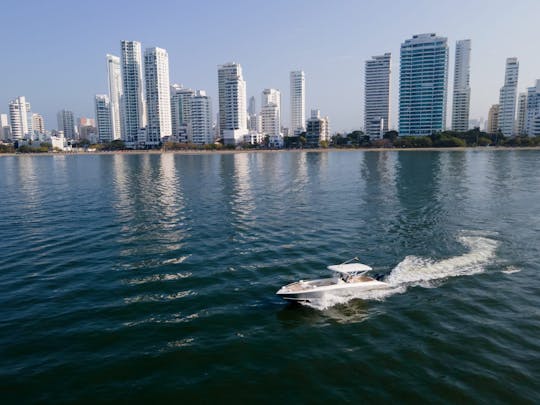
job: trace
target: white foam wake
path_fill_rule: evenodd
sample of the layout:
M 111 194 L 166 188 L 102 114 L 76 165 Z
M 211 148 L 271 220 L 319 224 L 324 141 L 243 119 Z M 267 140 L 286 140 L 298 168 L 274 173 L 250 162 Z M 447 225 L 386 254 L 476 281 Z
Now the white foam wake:
M 345 303 L 352 299 L 373 300 L 382 300 L 389 296 L 400 293 L 404 293 L 409 286 L 421 286 L 427 288 L 435 288 L 444 280 L 451 277 L 471 275 L 483 272 L 486 268 L 495 258 L 498 241 L 489 238 L 478 236 L 459 236 L 458 241 L 470 249 L 467 253 L 438 261 L 428 258 L 413 256 L 408 256 L 397 265 L 384 280 L 389 284 L 388 288 L 364 292 L 346 297 L 340 297 L 327 294 L 323 299 L 306 304 L 317 309 L 325 309 L 335 305 Z

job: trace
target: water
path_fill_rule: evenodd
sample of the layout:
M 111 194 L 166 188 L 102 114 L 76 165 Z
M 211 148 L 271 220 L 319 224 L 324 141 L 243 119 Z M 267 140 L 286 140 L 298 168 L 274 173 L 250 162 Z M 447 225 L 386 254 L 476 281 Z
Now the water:
M 3 402 L 159 401 L 220 402 L 323 402 L 327 400 L 377 402 L 540 402 L 540 215 L 540 151 L 469 151 L 463 152 L 353 152 L 180 155 L 168 154 L 0 157 L 0 390 Z M 309 306 L 290 306 L 274 295 L 281 285 L 297 280 L 326 276 L 325 267 L 356 256 L 385 276 L 390 288 L 345 301 L 333 296 Z

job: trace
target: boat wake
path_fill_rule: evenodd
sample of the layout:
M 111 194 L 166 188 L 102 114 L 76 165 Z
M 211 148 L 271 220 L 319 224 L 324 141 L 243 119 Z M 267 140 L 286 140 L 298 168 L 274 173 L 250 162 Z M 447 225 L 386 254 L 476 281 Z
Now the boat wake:
M 373 300 L 383 300 L 391 295 L 404 293 L 408 287 L 419 286 L 426 288 L 435 288 L 448 278 L 460 276 L 472 275 L 484 272 L 488 264 L 492 263 L 496 255 L 497 241 L 486 237 L 476 236 L 459 236 L 458 241 L 470 249 L 468 253 L 438 261 L 428 258 L 413 256 L 407 256 L 382 280 L 389 284 L 389 288 L 367 291 L 344 297 L 340 297 L 327 294 L 322 299 L 306 303 L 310 307 L 321 310 L 339 304 L 344 304 L 352 299 Z

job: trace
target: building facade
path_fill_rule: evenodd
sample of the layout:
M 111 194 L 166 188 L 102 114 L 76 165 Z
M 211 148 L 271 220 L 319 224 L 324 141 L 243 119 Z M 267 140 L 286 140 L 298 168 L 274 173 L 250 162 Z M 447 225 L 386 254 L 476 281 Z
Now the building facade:
M 504 84 L 500 91 L 500 96 L 499 103 L 500 107 L 498 120 L 498 128 L 504 136 L 510 136 L 514 135 L 515 129 L 516 102 L 519 67 L 519 63 L 516 57 L 512 57 L 506 59 L 505 78 Z
M 390 108 L 391 58 L 390 52 L 383 55 L 377 56 L 373 56 L 372 59 L 365 62 L 365 88 L 364 111 L 364 125 L 365 133 L 372 139 L 381 139 L 385 132 L 389 130 Z
M 144 59 L 146 94 L 147 122 L 146 135 L 146 145 L 152 146 L 156 146 L 160 144 L 162 139 L 166 137 L 170 137 L 172 133 L 171 116 L 169 70 L 168 53 L 164 49 L 155 47 L 146 49 Z
M 490 107 L 488 114 L 488 118 L 486 128 L 486 132 L 489 134 L 495 134 L 498 132 L 499 126 L 499 114 L 500 108 L 499 104 L 495 104 Z
M 44 119 L 42 115 L 41 114 L 33 113 L 32 116 L 32 126 L 34 135 L 38 136 L 45 134 L 45 130 Z
M 8 114 L 0 114 L 0 140 L 7 140 L 11 139 L 11 128 L 9 122 L 9 118 Z
M 519 136 L 523 136 L 527 135 L 526 121 L 527 119 L 527 93 L 521 93 L 518 95 L 517 112 L 516 127 L 514 133 Z
M 447 38 L 437 36 L 433 33 L 415 35 L 401 44 L 400 69 L 399 116 L 399 136 L 426 136 L 445 129 L 446 117 L 446 107 L 448 72 L 448 53 Z
M 214 139 L 212 124 L 212 105 L 211 98 L 207 96 L 205 91 L 197 91 L 195 95 L 191 98 L 191 115 L 190 119 L 191 123 L 191 132 L 189 141 L 200 145 L 213 143 Z
M 64 135 L 64 138 L 68 140 L 72 139 L 76 139 L 76 134 L 74 114 L 72 110 L 63 109 L 57 113 L 58 131 L 62 131 Z
M 139 142 L 139 134 L 142 128 L 146 128 L 146 112 L 143 94 L 143 79 L 141 46 L 140 42 L 134 41 L 121 41 L 121 66 L 123 93 L 122 98 L 122 138 L 128 147 L 136 147 Z
M 11 131 L 11 136 L 12 140 L 30 139 L 32 135 L 33 130 L 32 126 L 31 109 L 30 103 L 27 102 L 24 96 L 20 96 L 9 103 L 9 115 Z
M 290 71 L 290 116 L 291 122 L 289 130 L 290 136 L 297 136 L 306 130 L 305 125 L 305 75 L 303 71 Z
M 95 96 L 95 116 L 98 140 L 101 143 L 110 142 L 115 140 L 114 135 L 114 125 L 112 117 L 112 106 L 109 97 L 106 95 L 103 94 Z
M 170 89 L 171 117 L 172 136 L 175 141 L 180 142 L 187 142 L 191 137 L 191 100 L 196 93 L 193 89 L 186 88 L 178 84 L 173 84 Z
M 122 78 L 120 59 L 118 56 L 108 54 L 106 55 L 108 79 L 108 85 L 110 105 L 112 126 L 112 140 L 121 139 L 122 117 L 121 110 L 122 112 L 121 102 L 123 93 Z
M 218 67 L 218 83 L 219 105 L 219 118 L 220 136 L 222 137 L 224 144 L 234 145 L 244 141 L 244 137 L 248 134 L 247 125 L 246 92 L 246 84 L 243 78 L 241 65 L 234 63 L 228 63 Z
M 526 132 L 528 136 L 540 136 L 540 80 L 537 80 L 535 86 L 528 88 L 527 97 L 526 122 Z
M 452 130 L 462 132 L 467 131 L 469 127 L 470 93 L 470 65 L 471 39 L 457 41 L 456 48 L 454 74 L 453 99 L 452 118 Z
M 329 133 L 329 122 L 328 117 L 322 118 L 319 110 L 313 109 L 315 110 L 311 110 L 311 116 L 306 122 L 306 146 L 315 148 L 319 147 L 321 142 L 330 140 Z

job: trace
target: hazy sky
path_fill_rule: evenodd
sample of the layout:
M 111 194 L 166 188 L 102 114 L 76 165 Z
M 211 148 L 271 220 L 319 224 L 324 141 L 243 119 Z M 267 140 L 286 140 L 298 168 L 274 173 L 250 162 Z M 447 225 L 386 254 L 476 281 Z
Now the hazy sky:
M 371 56 L 391 51 L 393 59 L 392 125 L 397 126 L 399 63 L 399 47 L 404 40 L 417 33 L 432 32 L 448 37 L 450 49 L 448 113 L 451 111 L 451 90 L 456 40 L 470 38 L 472 42 L 471 65 L 471 118 L 487 117 L 488 106 L 498 102 L 499 89 L 503 85 L 505 57 L 516 56 L 520 61 L 519 91 L 523 91 L 540 78 L 540 59 L 539 30 L 540 0 L 386 0 L 368 1 L 312 0 L 228 1 L 94 0 L 90 2 L 55 0 L 6 1 L 0 9 L 0 112 L 8 112 L 8 101 L 20 95 L 26 96 L 34 111 L 44 114 L 47 129 L 56 128 L 56 112 L 63 108 L 73 109 L 76 116 L 94 116 L 93 95 L 107 92 L 105 53 L 119 54 L 120 39 L 141 41 L 143 48 L 157 46 L 167 49 L 169 54 L 171 83 L 181 83 L 188 87 L 207 90 L 217 112 L 217 65 L 230 61 L 242 63 L 248 96 L 255 95 L 259 109 L 261 90 L 272 87 L 282 90 L 283 125 L 289 126 L 289 70 L 304 69 L 306 76 L 306 115 L 313 108 L 319 108 L 322 114 L 329 116 L 332 131 L 357 129 L 363 126 L 363 86 L 364 62 Z

